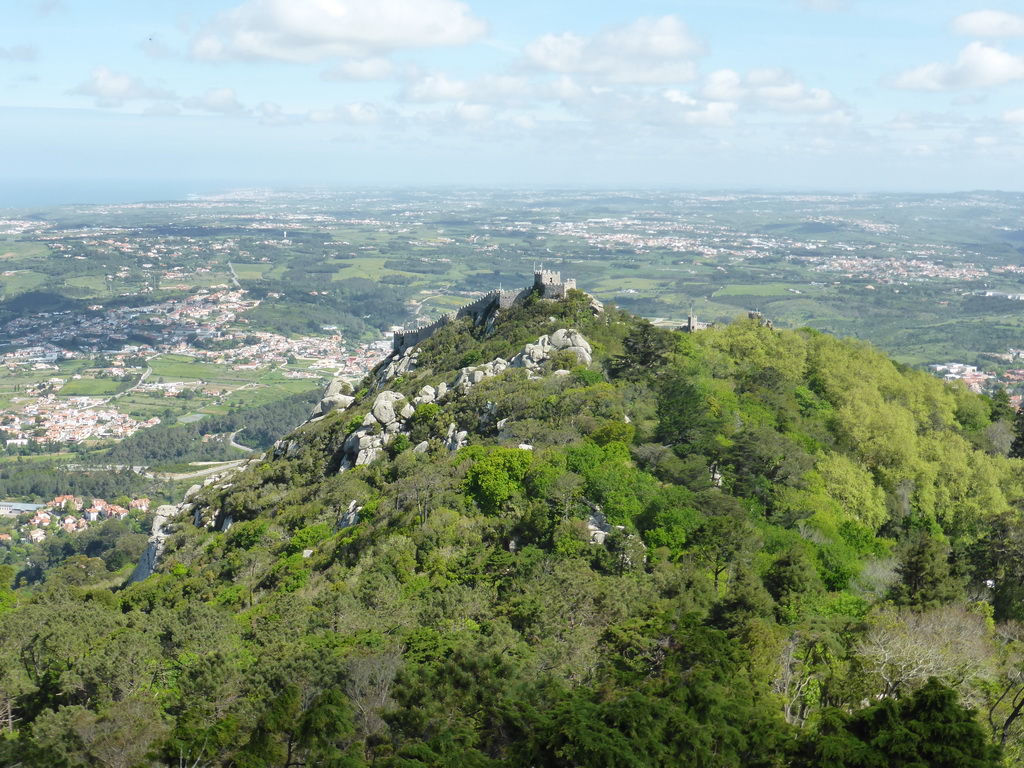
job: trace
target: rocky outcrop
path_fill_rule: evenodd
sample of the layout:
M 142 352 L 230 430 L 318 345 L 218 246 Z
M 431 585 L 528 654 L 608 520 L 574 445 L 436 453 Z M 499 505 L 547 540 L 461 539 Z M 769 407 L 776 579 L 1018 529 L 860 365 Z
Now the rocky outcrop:
M 346 409 L 356 398 L 344 393 L 344 391 L 348 386 L 346 382 L 339 378 L 335 378 L 328 386 L 325 390 L 319 403 L 315 406 L 310 415 L 310 419 L 315 419 L 324 416 L 332 410 L 336 408 Z
M 452 389 L 462 392 L 487 378 L 500 374 L 509 368 L 509 363 L 501 358 L 497 358 L 493 361 L 479 366 L 473 366 L 462 368 L 452 385 Z
M 340 466 L 342 470 L 370 463 L 379 456 L 397 434 L 408 434 L 411 430 L 410 420 L 415 413 L 415 405 L 443 402 L 452 392 L 463 393 L 486 379 L 496 376 L 513 367 L 535 371 L 556 352 L 565 351 L 573 353 L 581 364 L 591 363 L 591 348 L 584 336 L 574 329 L 560 329 L 549 335 L 542 336 L 533 344 L 528 344 L 510 361 L 499 358 L 482 365 L 465 367 L 460 370 L 451 384 L 442 381 L 435 385 L 424 385 L 410 403 L 402 393 L 389 390 L 379 391 L 361 424 L 347 436 L 343 444 Z M 377 383 L 384 383 L 392 376 L 408 370 L 418 357 L 418 350 L 411 348 L 402 351 L 378 374 Z M 442 440 L 451 452 L 467 445 L 468 432 L 451 424 Z M 481 416 L 481 424 L 486 425 L 497 418 L 493 410 Z M 424 441 L 413 448 L 418 453 L 426 452 L 430 444 Z M 285 456 L 290 448 L 284 448 Z
M 167 535 L 171 532 L 167 522 L 180 512 L 179 506 L 170 505 L 161 505 L 156 509 L 150 538 L 146 548 L 140 557 L 139 562 L 126 583 L 131 584 L 146 580 L 154 571 L 157 563 L 165 548 Z
M 424 403 L 432 403 L 443 400 L 448 392 L 448 387 L 445 382 L 441 382 L 435 387 L 428 385 L 424 386 L 413 400 L 414 404 L 418 405 Z
M 359 514 L 362 510 L 362 506 L 358 505 L 356 500 L 352 500 L 349 505 L 345 513 L 340 517 L 336 526 L 336 530 L 343 530 L 354 526 L 358 524 L 360 520 Z
M 587 524 L 591 544 L 604 545 L 609 537 L 614 535 L 618 537 L 615 548 L 622 566 L 627 569 L 642 567 L 647 561 L 646 546 L 638 535 L 625 533 L 625 526 L 619 525 L 611 525 L 598 505 L 593 505 Z
M 417 347 L 404 347 L 399 351 L 393 352 L 375 372 L 374 387 L 379 388 L 398 377 L 416 369 L 420 353 Z
M 572 352 L 576 356 L 578 363 L 586 365 L 592 362 L 592 350 L 590 345 L 581 333 L 573 329 L 560 329 L 549 335 L 542 336 L 533 344 L 527 344 L 522 351 L 510 360 L 511 367 L 533 370 L 537 369 L 557 352 L 562 351 Z
M 364 418 L 362 424 L 348 435 L 342 447 L 341 470 L 370 463 L 380 455 L 383 450 L 399 432 L 408 432 L 408 422 L 415 412 L 414 408 L 401 393 L 386 390 L 377 394 L 370 411 Z
M 445 444 L 449 451 L 453 452 L 467 445 L 468 439 L 468 431 L 457 431 L 455 423 L 449 425 L 445 438 Z

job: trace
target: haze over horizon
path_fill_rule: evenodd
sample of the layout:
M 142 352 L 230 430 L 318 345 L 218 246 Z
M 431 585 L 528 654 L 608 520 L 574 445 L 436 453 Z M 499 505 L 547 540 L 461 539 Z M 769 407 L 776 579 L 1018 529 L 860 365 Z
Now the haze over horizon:
M 241 186 L 423 186 L 454 185 L 933 192 L 1024 189 L 1019 170 L 1024 148 L 1024 17 L 1015 6 L 957 0 L 886 2 L 879 0 L 725 0 L 562 3 L 431 0 L 165 0 L 149 3 L 36 0 L 11 7 L 0 35 L 0 123 L 6 148 L 0 205 L 165 199 Z

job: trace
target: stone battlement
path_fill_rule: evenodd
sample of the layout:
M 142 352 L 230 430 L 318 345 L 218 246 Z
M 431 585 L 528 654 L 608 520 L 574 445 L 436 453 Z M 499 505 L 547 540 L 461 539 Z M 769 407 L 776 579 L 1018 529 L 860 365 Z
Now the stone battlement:
M 560 272 L 537 270 L 534 274 L 534 287 L 517 291 L 497 290 L 491 291 L 475 301 L 457 310 L 446 313 L 429 325 L 413 330 L 395 332 L 393 339 L 393 352 L 398 353 L 431 337 L 439 328 L 464 317 L 470 316 L 479 322 L 481 318 L 489 317 L 494 312 L 507 309 L 526 299 L 533 292 L 537 292 L 542 299 L 564 299 L 568 291 L 577 288 L 575 279 L 562 280 Z M 594 299 L 593 304 L 599 312 L 601 305 Z
M 575 279 L 567 279 L 563 282 L 560 272 L 543 270 L 537 270 L 534 274 L 534 289 L 538 291 L 543 298 L 554 299 L 560 299 L 565 298 L 567 291 L 577 288 Z

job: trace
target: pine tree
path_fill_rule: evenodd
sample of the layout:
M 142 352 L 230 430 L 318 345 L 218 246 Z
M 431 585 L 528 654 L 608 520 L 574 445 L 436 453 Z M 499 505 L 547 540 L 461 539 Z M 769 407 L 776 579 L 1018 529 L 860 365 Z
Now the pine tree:
M 1018 409 L 1015 416 L 1013 426 L 1013 439 L 1010 450 L 1010 457 L 1015 458 L 1024 458 L 1024 409 Z
M 891 597 L 897 604 L 924 607 L 932 607 L 948 603 L 960 596 L 961 586 L 952 573 L 948 561 L 949 547 L 924 531 L 918 531 L 911 539 L 902 554 L 897 570 L 901 581 L 892 588 Z
M 993 394 L 990 401 L 990 419 L 993 423 L 997 421 L 1010 421 L 1014 419 L 1016 413 L 1010 402 L 1010 396 L 1005 388 L 999 387 Z

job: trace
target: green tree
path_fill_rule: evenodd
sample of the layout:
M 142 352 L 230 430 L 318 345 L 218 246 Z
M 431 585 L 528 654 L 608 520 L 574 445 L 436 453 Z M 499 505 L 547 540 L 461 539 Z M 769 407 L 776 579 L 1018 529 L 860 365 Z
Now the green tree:
M 1009 392 L 1004 387 L 1000 387 L 995 390 L 989 402 L 989 417 L 991 422 L 1004 421 L 1013 421 L 1016 415 L 1015 410 L 1011 404 Z
M 794 768 L 903 768 L 996 768 L 1002 764 L 1000 748 L 989 743 L 973 711 L 960 705 L 956 692 L 933 678 L 913 695 L 903 700 L 886 699 L 850 715 L 838 710 L 830 710 L 823 715 L 818 731 L 807 731 L 801 738 L 797 756 L 793 763 Z
M 962 593 L 962 584 L 954 577 L 949 564 L 949 547 L 924 530 L 914 533 L 904 546 L 897 569 L 899 581 L 891 590 L 891 598 L 899 605 L 910 605 L 926 608 L 945 604 L 956 600 Z
M 1011 458 L 1024 458 L 1024 408 L 1017 410 L 1013 423 L 1013 435 L 1014 435 L 1009 454 Z
M 666 362 L 674 347 L 673 332 L 655 326 L 647 320 L 640 320 L 630 331 L 623 341 L 624 353 L 615 359 L 612 370 L 626 377 L 636 378 L 652 374 Z
M 800 596 L 806 594 L 816 594 L 824 591 L 824 586 L 812 558 L 808 555 L 804 546 L 794 545 L 775 559 L 763 578 L 764 585 L 775 601 L 783 605 L 787 605 Z
M 466 475 L 466 488 L 483 510 L 489 514 L 497 514 L 504 504 L 523 492 L 523 482 L 533 458 L 531 450 L 497 448 L 483 458 L 472 465 Z

